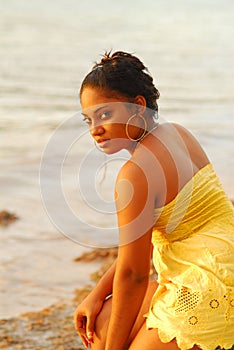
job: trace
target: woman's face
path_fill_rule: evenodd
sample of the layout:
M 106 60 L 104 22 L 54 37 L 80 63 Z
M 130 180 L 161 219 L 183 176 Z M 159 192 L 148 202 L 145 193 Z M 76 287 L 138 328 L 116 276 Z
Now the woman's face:
M 126 125 L 130 117 L 135 113 L 138 105 L 130 104 L 127 98 L 120 99 L 112 97 L 108 97 L 99 89 L 90 87 L 86 87 L 82 92 L 81 98 L 82 114 L 84 117 L 84 121 L 88 124 L 90 132 L 92 136 L 104 153 L 111 154 L 115 153 L 125 148 L 131 152 L 137 143 L 130 140 L 126 134 Z M 139 133 L 139 127 L 128 125 L 128 131 L 133 139 L 138 137 Z

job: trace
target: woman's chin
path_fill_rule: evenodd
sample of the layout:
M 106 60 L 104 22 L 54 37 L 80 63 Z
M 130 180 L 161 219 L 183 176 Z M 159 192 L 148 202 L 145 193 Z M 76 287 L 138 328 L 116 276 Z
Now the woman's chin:
M 98 145 L 98 146 L 103 153 L 108 154 L 113 154 L 118 152 L 124 149 L 127 149 L 126 141 L 125 143 L 122 139 L 121 142 L 119 139 L 118 141 L 114 140 L 109 141 L 109 140 L 107 141 L 102 143 Z

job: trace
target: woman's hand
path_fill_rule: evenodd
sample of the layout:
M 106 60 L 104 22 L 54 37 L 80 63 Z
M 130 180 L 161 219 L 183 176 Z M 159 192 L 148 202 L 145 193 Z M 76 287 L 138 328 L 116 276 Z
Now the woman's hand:
M 85 346 L 88 347 L 88 343 L 93 342 L 93 336 L 95 329 L 95 324 L 97 316 L 100 312 L 107 297 L 111 295 L 112 293 L 113 280 L 115 272 L 116 266 L 116 260 L 102 277 L 96 286 L 77 308 L 74 314 L 74 322 L 76 330 L 82 341 Z
M 75 328 L 82 341 L 82 342 L 86 348 L 88 347 L 89 343 L 93 342 L 93 336 L 95 329 L 95 323 L 97 315 L 98 315 L 102 308 L 103 304 L 104 301 L 99 299 L 98 300 L 90 295 L 89 296 L 85 298 L 83 302 L 78 306 L 74 313 L 74 320 Z

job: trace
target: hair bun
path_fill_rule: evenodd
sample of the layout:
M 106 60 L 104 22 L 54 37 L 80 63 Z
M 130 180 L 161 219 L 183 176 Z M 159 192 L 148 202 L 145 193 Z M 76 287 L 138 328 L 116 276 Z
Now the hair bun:
M 100 66 L 108 65 L 115 66 L 119 64 L 123 64 L 128 65 L 135 69 L 136 71 L 140 72 L 144 70 L 148 71 L 147 69 L 141 61 L 136 57 L 129 53 L 128 53 L 121 51 L 117 51 L 112 54 L 110 53 L 112 52 L 105 52 L 100 62 L 95 64 L 96 65 L 92 68 L 94 69 Z

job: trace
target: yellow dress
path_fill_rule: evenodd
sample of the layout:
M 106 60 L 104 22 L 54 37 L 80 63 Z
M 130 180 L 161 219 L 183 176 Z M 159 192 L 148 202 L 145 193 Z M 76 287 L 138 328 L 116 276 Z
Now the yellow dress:
M 153 257 L 153 262 L 158 275 L 159 286 L 152 299 L 146 322 L 148 328 L 158 328 L 159 336 L 162 342 L 166 343 L 176 338 L 179 349 L 186 350 L 192 348 L 195 343 L 203 350 L 213 350 L 218 346 L 226 349 L 231 348 L 234 343 L 234 211 L 211 164 L 208 164 L 197 172 L 194 176 L 182 189 L 174 200 L 162 208 L 155 210 L 156 221 L 152 236 L 152 242 L 154 246 Z

